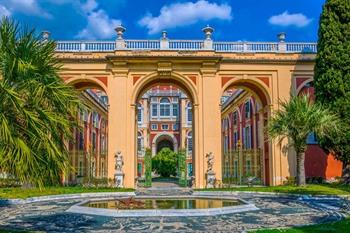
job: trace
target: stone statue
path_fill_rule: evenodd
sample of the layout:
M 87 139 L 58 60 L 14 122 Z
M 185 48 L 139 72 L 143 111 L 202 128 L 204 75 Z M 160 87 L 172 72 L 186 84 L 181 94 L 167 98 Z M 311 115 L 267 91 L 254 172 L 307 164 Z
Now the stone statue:
M 214 156 L 212 152 L 210 152 L 206 154 L 207 162 L 207 174 L 206 172 L 207 183 L 206 187 L 209 188 L 215 188 L 216 177 L 215 176 L 216 174 L 213 169 L 214 161 Z
M 122 170 L 122 168 L 124 164 L 123 159 L 123 155 L 122 157 L 121 151 L 118 151 L 115 155 L 115 176 L 114 174 L 115 180 L 115 187 L 119 188 L 123 188 L 124 186 L 124 174 Z
M 122 157 L 121 151 L 118 151 L 115 155 L 115 168 L 116 172 L 122 172 L 122 168 L 124 164 L 123 159 L 123 155 Z
M 212 171 L 213 171 L 214 157 L 213 153 L 211 152 L 210 152 L 206 154 L 207 160 L 207 172 Z

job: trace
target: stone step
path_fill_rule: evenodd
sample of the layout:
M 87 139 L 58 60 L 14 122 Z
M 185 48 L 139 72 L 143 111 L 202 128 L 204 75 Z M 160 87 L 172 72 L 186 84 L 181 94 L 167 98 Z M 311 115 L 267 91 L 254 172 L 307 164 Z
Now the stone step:
M 191 195 L 193 192 L 193 190 L 188 188 L 140 188 L 136 190 L 135 193 L 138 196 L 176 196 Z

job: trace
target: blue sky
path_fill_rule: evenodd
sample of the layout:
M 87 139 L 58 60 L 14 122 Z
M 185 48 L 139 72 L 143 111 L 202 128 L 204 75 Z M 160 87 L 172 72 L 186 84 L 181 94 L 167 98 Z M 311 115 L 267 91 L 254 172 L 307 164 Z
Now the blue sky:
M 0 16 L 9 16 L 31 27 L 35 27 L 39 31 L 46 30 L 50 31 L 53 38 L 59 40 L 80 40 L 89 39 L 106 40 L 115 38 L 114 27 L 121 23 L 127 28 L 124 38 L 133 39 L 159 39 L 162 30 L 166 30 L 170 39 L 203 39 L 203 34 L 200 30 L 207 24 L 215 28 L 214 40 L 221 41 L 276 41 L 276 35 L 282 31 L 287 33 L 287 41 L 316 41 L 319 17 L 325 0 L 0 0 Z

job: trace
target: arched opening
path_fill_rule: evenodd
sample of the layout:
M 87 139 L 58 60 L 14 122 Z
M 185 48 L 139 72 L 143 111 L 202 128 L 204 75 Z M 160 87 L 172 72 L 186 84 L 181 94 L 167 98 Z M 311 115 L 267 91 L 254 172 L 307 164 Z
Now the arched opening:
M 73 133 L 73 138 L 68 143 L 69 154 L 70 154 L 71 169 L 67 174 L 65 178 L 65 183 L 74 184 L 88 182 L 92 182 L 93 179 L 101 179 L 107 177 L 108 161 L 108 97 L 106 91 L 106 87 L 102 81 L 93 78 L 89 79 L 72 78 L 70 79 L 66 79 L 65 82 L 77 89 L 80 93 L 80 97 L 85 106 L 79 110 L 79 116 L 77 116 L 79 127 L 72 129 Z
M 221 102 L 221 114 L 222 158 L 222 182 L 224 186 L 245 185 L 250 183 L 261 184 L 270 184 L 270 148 L 267 133 L 264 129 L 267 125 L 270 114 L 268 106 L 270 102 L 268 90 L 265 84 L 258 81 L 248 80 L 237 80 L 227 83 L 223 88 Z
M 193 93 L 193 89 L 189 88 L 186 83 L 177 78 L 169 77 L 165 78 L 153 77 L 136 87 L 135 98 L 137 109 L 135 115 L 137 116 L 136 125 L 137 132 L 141 133 L 144 139 L 142 147 L 146 149 L 141 153 L 137 153 L 137 173 L 139 184 L 144 180 L 145 166 L 144 155 L 148 148 L 153 157 L 164 148 L 168 148 L 176 153 L 182 152 L 186 154 L 186 168 L 190 168 L 187 172 L 188 179 L 193 175 L 194 153 L 194 147 L 192 141 L 192 133 L 190 142 L 191 146 L 191 150 L 187 151 L 188 143 L 188 132 L 193 132 L 193 116 L 192 107 L 194 103 Z M 155 173 L 153 177 L 158 176 Z M 141 146 L 137 145 L 138 149 Z
M 172 141 L 167 139 L 164 139 L 160 140 L 157 144 L 157 153 L 159 153 L 162 149 L 167 148 L 173 151 L 174 151 L 174 146 Z

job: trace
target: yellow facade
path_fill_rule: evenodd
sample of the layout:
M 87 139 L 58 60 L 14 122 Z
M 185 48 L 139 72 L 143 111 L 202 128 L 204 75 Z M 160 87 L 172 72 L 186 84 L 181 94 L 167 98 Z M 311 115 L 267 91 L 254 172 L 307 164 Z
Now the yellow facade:
M 186 93 L 193 103 L 193 141 L 195 188 L 202 188 L 206 187 L 206 179 L 207 163 L 205 155 L 211 151 L 214 155 L 214 170 L 216 174 L 216 179 L 221 180 L 222 157 L 221 138 L 221 97 L 226 90 L 233 87 L 248 90 L 261 102 L 262 108 L 259 114 L 263 118 L 268 119 L 274 111 L 279 109 L 279 100 L 289 100 L 291 93 L 297 93 L 296 76 L 312 80 L 315 55 L 308 53 L 295 53 L 273 52 L 256 53 L 232 52 L 216 52 L 212 50 L 183 51 L 169 50 L 140 50 L 135 51 L 122 49 L 109 52 L 57 52 L 57 57 L 63 62 L 62 78 L 80 88 L 99 88 L 107 93 L 109 100 L 109 109 L 108 120 L 109 124 L 108 153 L 108 178 L 114 178 L 114 155 L 117 151 L 121 151 L 124 158 L 125 187 L 134 188 L 137 175 L 137 149 L 136 145 L 137 135 L 136 106 L 140 96 L 154 84 L 169 84 L 178 86 Z M 284 178 L 295 174 L 295 164 L 294 157 L 291 151 L 284 148 L 285 144 L 280 144 L 273 141 L 266 141 L 269 167 L 267 176 L 269 180 L 268 185 L 279 185 Z

